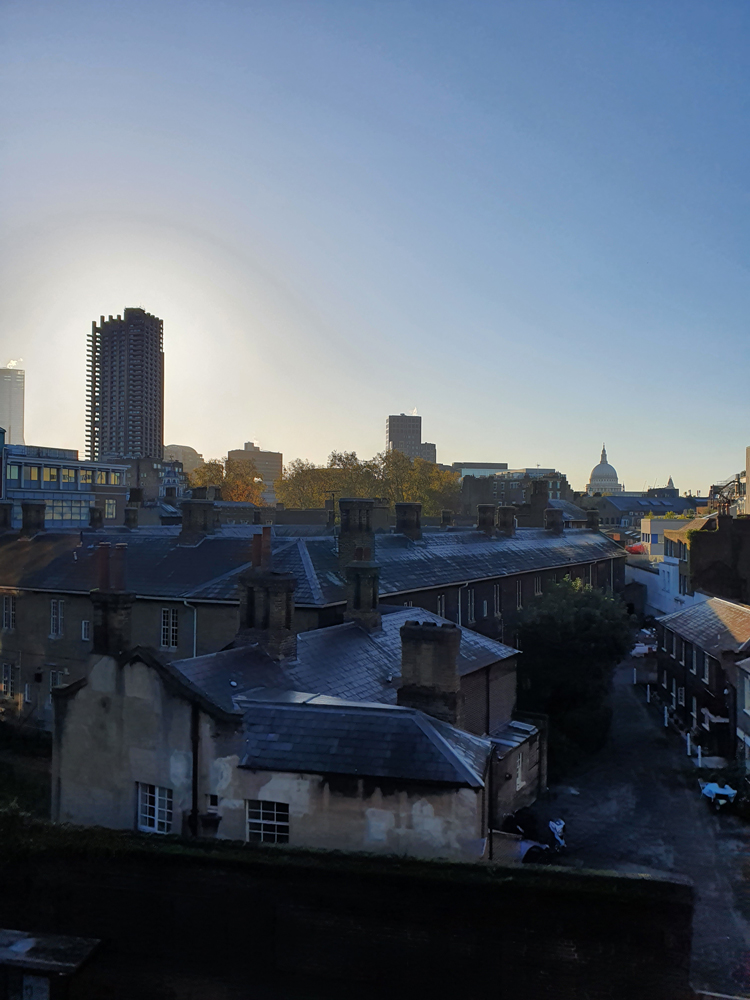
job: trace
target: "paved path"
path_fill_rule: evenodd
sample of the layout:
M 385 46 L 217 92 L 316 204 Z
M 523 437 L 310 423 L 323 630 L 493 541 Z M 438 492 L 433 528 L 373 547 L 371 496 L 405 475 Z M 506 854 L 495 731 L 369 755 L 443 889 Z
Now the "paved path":
M 750 827 L 731 814 L 714 815 L 699 795 L 697 781 L 677 735 L 663 729 L 653 708 L 646 706 L 642 688 L 632 686 L 632 665 L 625 663 L 615 677 L 613 729 L 606 747 L 568 777 L 566 784 L 553 787 L 537 808 L 546 819 L 557 813 L 565 818 L 568 849 L 565 864 L 621 871 L 664 871 L 687 875 L 695 883 L 696 903 L 694 922 L 692 979 L 694 987 L 750 997 Z

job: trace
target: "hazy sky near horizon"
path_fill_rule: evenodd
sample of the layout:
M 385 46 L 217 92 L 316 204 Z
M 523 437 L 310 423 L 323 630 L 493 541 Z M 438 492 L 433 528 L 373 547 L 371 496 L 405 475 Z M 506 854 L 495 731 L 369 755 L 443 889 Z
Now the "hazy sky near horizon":
M 0 362 L 21 357 L 27 374 L 27 443 L 84 448 L 86 335 L 93 319 L 139 305 L 164 319 L 166 363 L 166 441 L 191 445 L 210 458 L 253 438 L 269 449 L 322 462 L 333 448 L 370 456 L 383 448 L 385 416 L 419 408 L 426 440 L 437 442 L 438 461 L 507 461 L 510 466 L 556 466 L 581 489 L 605 439 L 610 459 L 629 490 L 674 478 L 679 489 L 697 491 L 741 468 L 750 435 L 748 407 L 750 5 L 744 2 L 604 0 L 369 0 L 0 2 L 1 151 Z

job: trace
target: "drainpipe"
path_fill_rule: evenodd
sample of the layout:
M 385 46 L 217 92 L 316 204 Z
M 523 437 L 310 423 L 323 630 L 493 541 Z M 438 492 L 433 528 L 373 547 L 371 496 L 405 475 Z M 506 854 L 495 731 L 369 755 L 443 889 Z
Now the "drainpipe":
M 468 587 L 468 581 L 458 586 L 458 616 L 457 625 L 460 627 L 462 624 L 461 595 L 461 591 L 467 587 Z
M 185 607 L 193 611 L 193 658 L 197 657 L 197 607 L 189 604 L 186 599 L 182 601 Z
M 195 703 L 191 703 L 191 741 L 192 763 L 192 797 L 191 810 L 189 818 L 189 827 L 192 837 L 198 837 L 199 813 L 198 791 L 199 751 L 199 737 L 200 715 L 199 706 Z

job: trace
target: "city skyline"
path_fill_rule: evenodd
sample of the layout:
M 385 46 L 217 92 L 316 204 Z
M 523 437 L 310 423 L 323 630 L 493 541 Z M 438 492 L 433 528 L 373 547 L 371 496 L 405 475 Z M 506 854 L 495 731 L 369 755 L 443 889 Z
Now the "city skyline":
M 732 357 L 744 351 L 748 294 L 746 276 L 747 152 L 742 98 L 747 86 L 748 9 L 735 2 L 712 8 L 666 2 L 635 17 L 615 4 L 550 6 L 466 3 L 459 18 L 449 3 L 393 6 L 258 4 L 249 9 L 134 3 L 125 11 L 43 3 L 8 6 L 2 14 L 7 143 L 0 341 L 11 358 L 23 354 L 28 375 L 27 440 L 39 442 L 53 426 L 60 446 L 84 448 L 85 335 L 92 317 L 141 305 L 165 320 L 167 439 L 190 443 L 205 455 L 219 455 L 231 444 L 227 427 L 244 427 L 285 455 L 323 462 L 332 448 L 371 455 L 382 449 L 382 417 L 418 406 L 442 457 L 556 465 L 581 489 L 604 438 L 623 481 L 637 488 L 674 477 L 681 490 L 698 490 L 741 469 L 750 421 L 744 403 L 731 415 L 705 403 L 709 390 L 744 401 L 744 370 Z M 126 68 L 134 46 L 143 56 L 137 80 Z M 634 427 L 660 428 L 636 440 Z M 172 45 L 177 12 L 181 44 Z

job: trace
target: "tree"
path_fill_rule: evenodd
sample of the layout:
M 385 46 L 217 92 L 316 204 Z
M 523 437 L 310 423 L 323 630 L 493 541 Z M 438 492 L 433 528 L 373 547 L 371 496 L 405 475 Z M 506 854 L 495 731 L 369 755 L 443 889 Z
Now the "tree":
M 566 579 L 529 605 L 522 617 L 519 629 L 519 641 L 522 651 L 519 666 L 519 708 L 525 711 L 546 713 L 550 723 L 550 770 L 558 774 L 583 756 L 601 747 L 608 733 L 611 717 L 608 698 L 614 668 L 633 646 L 633 627 L 624 605 L 619 599 L 582 583 Z
M 212 486 L 221 488 L 222 499 L 262 505 L 263 482 L 252 459 L 233 460 L 225 458 L 209 460 L 189 475 L 190 486 Z
M 282 478 L 275 483 L 276 495 L 288 507 L 322 507 L 332 493 L 339 497 L 386 497 L 391 503 L 404 502 L 421 502 L 425 516 L 438 516 L 442 509 L 460 510 L 460 490 L 457 473 L 442 471 L 434 464 L 418 458 L 412 461 L 401 452 L 394 450 L 379 454 L 370 459 L 361 459 L 353 452 L 332 452 L 326 466 L 317 466 L 299 458 L 285 467 Z

